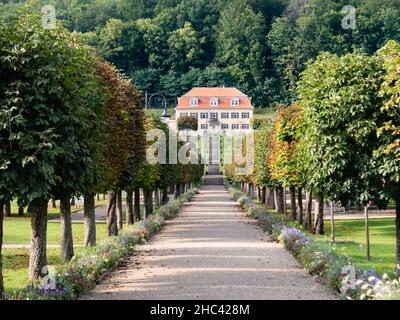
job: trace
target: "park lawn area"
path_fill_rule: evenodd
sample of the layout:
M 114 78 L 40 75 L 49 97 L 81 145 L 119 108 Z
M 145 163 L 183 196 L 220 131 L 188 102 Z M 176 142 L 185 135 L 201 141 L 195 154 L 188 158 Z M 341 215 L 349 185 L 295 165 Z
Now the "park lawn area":
M 11 295 L 17 294 L 29 285 L 28 277 L 29 257 L 29 249 L 3 249 L 3 267 L 4 285 L 6 294 Z M 48 248 L 47 251 L 47 255 L 49 267 L 50 268 L 54 267 L 62 263 L 60 256 L 60 249 Z M 75 253 L 85 249 L 83 248 L 75 248 Z
M 52 208 L 51 204 L 49 202 L 48 211 L 48 219 L 50 219 L 59 218 L 60 214 L 60 205 L 59 201 L 56 201 L 57 208 Z M 18 216 L 18 205 L 16 201 L 12 201 L 11 204 L 11 212 L 12 216 L 19 219 L 23 219 L 27 217 L 26 208 L 25 209 L 24 216 L 22 217 Z M 96 207 L 105 205 L 107 202 L 107 200 L 99 200 L 95 199 L 95 205 Z M 83 207 L 77 206 L 72 206 L 71 209 L 72 213 L 75 213 L 83 210 Z
M 254 111 L 254 116 L 256 119 L 260 119 L 267 118 L 272 119 L 276 114 L 276 109 L 274 108 L 255 108 Z
M 395 267 L 395 246 L 396 242 L 395 221 L 391 218 L 385 219 L 370 219 L 370 226 L 371 261 L 366 260 L 366 248 L 365 229 L 364 220 L 341 220 L 335 221 L 336 251 L 338 255 L 351 257 L 352 263 L 356 266 L 368 269 L 376 269 L 379 274 L 385 274 L 394 275 Z M 325 225 L 326 236 L 322 237 L 315 237 L 319 241 L 329 241 L 331 223 L 326 220 Z
M 7 218 L 4 222 L 4 237 L 3 244 L 29 244 L 31 237 L 31 227 L 29 219 L 21 219 Z M 47 243 L 54 245 L 59 245 L 61 241 L 61 228 L 59 222 L 49 222 L 47 225 Z M 73 230 L 74 244 L 79 245 L 83 244 L 84 238 L 84 223 L 73 223 L 72 226 Z M 97 223 L 97 239 L 100 240 L 106 237 L 106 225 L 103 223 Z

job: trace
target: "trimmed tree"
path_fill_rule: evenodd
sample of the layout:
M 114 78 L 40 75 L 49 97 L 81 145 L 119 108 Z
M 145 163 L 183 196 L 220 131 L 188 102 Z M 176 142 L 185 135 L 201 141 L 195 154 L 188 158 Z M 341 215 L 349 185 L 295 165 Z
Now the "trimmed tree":
M 385 69 L 385 74 L 379 95 L 384 99 L 382 108 L 383 120 L 379 125 L 378 133 L 380 146 L 374 153 L 378 165 L 379 173 L 384 177 L 384 190 L 386 197 L 394 199 L 396 203 L 396 273 L 400 277 L 400 114 L 399 110 L 400 102 L 400 76 L 399 72 L 400 64 L 400 44 L 394 41 L 390 41 L 387 45 L 378 52 L 379 57 L 382 58 L 383 65 Z
M 2 126 L 0 130 L 0 158 L 2 170 L 0 170 L 0 189 L 7 189 L 16 198 L 28 205 L 28 211 L 31 216 L 32 237 L 30 257 L 29 276 L 31 280 L 36 279 L 45 273 L 47 264 L 46 249 L 47 211 L 48 201 L 59 187 L 68 189 L 76 182 L 68 180 L 75 175 L 79 176 L 86 168 L 79 163 L 70 167 L 71 172 L 66 175 L 64 158 L 71 162 L 84 155 L 83 163 L 91 158 L 81 148 L 83 143 L 75 145 L 84 135 L 80 128 L 90 126 L 93 120 L 92 104 L 100 94 L 93 70 L 93 58 L 88 49 L 80 45 L 68 31 L 60 27 L 50 30 L 42 29 L 41 17 L 20 12 L 16 15 L 8 17 L 7 22 L 1 21 L 0 38 L 5 40 L 0 49 L 1 64 L 0 69 L 2 76 L 0 83 L 0 114 Z
M 366 205 L 371 200 L 380 205 L 380 196 L 377 191 L 382 185 L 373 157 L 373 151 L 378 145 L 376 131 L 381 115 L 379 111 L 381 100 L 378 96 L 378 91 L 381 82 L 382 70 L 379 59 L 362 54 L 349 54 L 341 57 L 323 52 L 307 69 L 302 75 L 299 85 L 299 92 L 301 103 L 305 109 L 305 142 L 304 163 L 307 168 L 307 180 L 317 195 L 316 216 L 314 227 L 316 233 L 323 234 L 323 196 L 333 201 L 345 204 L 350 200 Z
M 97 72 L 101 77 L 101 81 L 109 94 L 106 103 L 106 145 L 104 155 L 104 159 L 106 166 L 106 179 L 104 183 L 104 190 L 110 192 L 109 195 L 107 211 L 107 229 L 110 236 L 118 235 L 118 229 L 122 227 L 122 213 L 117 204 L 117 197 L 118 193 L 129 185 L 132 177 L 140 173 L 140 164 L 143 160 L 144 150 L 143 110 L 138 98 L 138 93 L 133 87 L 130 81 L 122 74 L 118 72 L 114 66 L 106 62 L 99 62 L 97 65 Z
M 182 116 L 178 118 L 177 123 L 177 128 L 179 131 L 184 130 L 192 130 L 197 131 L 198 129 L 198 120 L 196 117 L 186 116 Z

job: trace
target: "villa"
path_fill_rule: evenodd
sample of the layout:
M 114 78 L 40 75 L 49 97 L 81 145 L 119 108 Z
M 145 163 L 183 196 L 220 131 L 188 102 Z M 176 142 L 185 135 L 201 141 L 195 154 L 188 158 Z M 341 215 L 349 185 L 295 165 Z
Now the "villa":
M 251 130 L 251 121 L 253 117 L 254 109 L 251 98 L 235 88 L 222 88 L 194 88 L 178 99 L 178 104 L 176 108 L 176 119 L 185 116 L 190 116 L 198 119 L 198 131 L 212 130 L 221 131 L 240 131 Z

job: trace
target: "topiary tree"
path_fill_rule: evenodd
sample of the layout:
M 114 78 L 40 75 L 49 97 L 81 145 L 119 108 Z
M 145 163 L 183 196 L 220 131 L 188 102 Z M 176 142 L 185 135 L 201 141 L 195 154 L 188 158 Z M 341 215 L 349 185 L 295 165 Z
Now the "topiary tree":
M 192 130 L 197 131 L 198 129 L 198 121 L 196 117 L 186 116 L 182 116 L 178 118 L 177 123 L 177 128 L 179 131 L 184 130 Z
M 273 128 L 272 123 L 267 122 L 262 125 L 258 129 L 255 133 L 255 158 L 253 178 L 254 183 L 258 186 L 262 188 L 262 193 L 261 200 L 269 206 L 275 209 L 274 193 L 270 191 L 273 186 L 271 175 L 267 160 L 269 156 L 271 141 L 271 136 Z M 268 195 L 267 192 L 267 187 L 268 189 Z
M 317 194 L 317 209 L 315 223 L 315 233 L 324 234 L 322 197 L 326 196 L 331 200 L 345 204 L 350 200 L 366 205 L 370 201 L 374 201 L 377 205 L 381 205 L 378 189 L 382 186 L 382 180 L 378 172 L 372 155 L 378 144 L 376 129 L 382 115 L 379 111 L 381 100 L 378 96 L 378 89 L 382 81 L 383 70 L 379 59 L 358 53 L 345 55 L 341 57 L 323 52 L 307 69 L 302 75 L 299 85 L 299 94 L 301 102 L 305 109 L 305 142 L 304 163 L 307 168 L 307 181 Z
M 278 114 L 274 126 L 274 130 L 272 134 L 273 142 L 269 159 L 269 164 L 271 172 L 271 178 L 277 181 L 280 185 L 290 188 L 291 198 L 291 218 L 295 221 L 297 217 L 296 202 L 296 189 L 298 189 L 298 204 L 299 210 L 298 221 L 301 225 L 303 222 L 302 196 L 303 180 L 303 169 L 301 155 L 299 148 L 299 142 L 301 138 L 301 131 L 303 112 L 302 108 L 298 103 L 294 103 L 288 107 L 278 106 Z
M 29 278 L 33 280 L 47 272 L 44 268 L 47 264 L 46 249 L 47 209 L 48 201 L 53 195 L 62 193 L 63 198 L 71 197 L 84 183 L 84 173 L 91 169 L 85 166 L 92 160 L 86 138 L 89 131 L 96 126 L 96 112 L 101 96 L 98 83 L 93 71 L 93 56 L 90 50 L 77 42 L 72 34 L 60 27 L 50 30 L 43 29 L 41 17 L 19 12 L 0 22 L 0 37 L 2 44 L 0 51 L 1 66 L 0 95 L 0 115 L 2 126 L 0 130 L 1 151 L 0 190 L 7 190 L 9 195 L 28 205 L 28 209 L 32 222 L 32 236 L 29 271 Z M 68 209 L 65 205 L 62 211 L 61 219 L 63 228 L 63 253 L 66 260 L 73 254 L 69 215 Z
M 106 62 L 99 62 L 97 66 L 97 73 L 101 76 L 103 85 L 109 94 L 106 104 L 106 145 L 104 155 L 104 159 L 106 166 L 106 179 L 103 184 L 106 191 L 110 191 L 107 212 L 107 224 L 108 234 L 111 236 L 118 234 L 118 230 L 122 228 L 122 214 L 121 210 L 122 204 L 121 191 L 130 186 L 134 177 L 141 173 L 145 144 L 144 140 L 143 117 L 143 112 L 142 107 L 139 103 L 138 93 L 132 86 L 130 82 L 125 76 L 118 72 L 114 66 Z
M 378 126 L 378 133 L 380 146 L 376 150 L 373 158 L 377 161 L 379 173 L 383 176 L 385 182 L 383 190 L 386 198 L 391 198 L 395 200 L 396 204 L 396 271 L 398 276 L 400 276 L 400 118 L 399 114 L 400 96 L 400 77 L 399 73 L 400 63 L 400 44 L 394 41 L 391 41 L 377 53 L 382 60 L 383 65 L 385 69 L 385 73 L 380 90 L 380 95 L 383 99 L 383 105 L 381 109 L 383 120 Z

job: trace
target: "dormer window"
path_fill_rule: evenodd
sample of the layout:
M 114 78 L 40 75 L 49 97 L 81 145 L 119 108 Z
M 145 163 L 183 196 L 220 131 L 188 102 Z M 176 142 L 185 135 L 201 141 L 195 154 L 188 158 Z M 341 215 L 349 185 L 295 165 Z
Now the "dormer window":
M 239 98 L 233 98 L 231 101 L 231 106 L 236 107 L 234 106 L 238 106 L 240 105 L 240 101 Z
M 190 101 L 190 106 L 198 106 L 199 102 L 197 98 L 191 98 Z
M 213 107 L 217 107 L 218 105 L 218 98 L 212 98 L 210 101 L 210 105 Z

